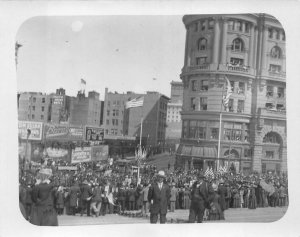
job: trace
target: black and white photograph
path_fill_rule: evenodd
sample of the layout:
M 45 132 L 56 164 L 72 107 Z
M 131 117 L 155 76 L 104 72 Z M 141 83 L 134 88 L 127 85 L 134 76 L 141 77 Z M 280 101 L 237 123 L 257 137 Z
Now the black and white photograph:
M 267 11 L 266 7 L 235 11 L 188 10 L 184 11 L 175 4 L 174 11 L 147 11 L 138 5 L 142 11 L 133 13 L 131 6 L 126 14 L 118 13 L 125 4 L 118 7 L 117 14 L 111 11 L 90 14 L 83 9 L 74 12 L 54 11 L 58 5 L 45 5 L 51 14 L 37 6 L 37 13 L 18 21 L 13 40 L 9 42 L 12 77 L 13 84 L 8 93 L 15 104 L 5 105 L 4 110 L 12 112 L 11 121 L 3 117 L 2 121 L 15 127 L 9 132 L 5 132 L 13 141 L 13 153 L 6 152 L 13 164 L 5 164 L 7 157 L 3 156 L 1 166 L 6 168 L 1 182 L 8 182 L 4 175 L 13 169 L 13 181 L 6 186 L 15 189 L 13 217 L 17 215 L 24 231 L 37 231 L 33 236 L 55 235 L 80 235 L 81 231 L 100 233 L 106 229 L 118 236 L 146 235 L 157 236 L 169 234 L 180 235 L 201 233 L 212 236 L 225 235 L 254 236 L 300 235 L 296 225 L 299 194 L 299 165 L 297 149 L 297 133 L 300 107 L 297 103 L 297 74 L 293 71 L 296 57 L 289 47 L 297 40 L 290 27 L 292 11 L 290 7 L 277 3 L 275 12 Z M 7 229 L 5 235 L 10 236 L 12 231 Z M 280 15 L 280 7 L 287 11 Z M 124 226 L 132 232 L 123 231 Z

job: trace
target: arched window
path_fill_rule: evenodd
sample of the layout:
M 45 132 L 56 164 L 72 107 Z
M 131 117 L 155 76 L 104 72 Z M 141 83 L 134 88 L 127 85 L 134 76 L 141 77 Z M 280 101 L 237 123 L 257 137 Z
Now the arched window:
M 243 41 L 239 38 L 237 38 L 233 40 L 232 45 L 232 50 L 235 51 L 244 51 L 244 45 Z
M 198 51 L 206 50 L 207 48 L 207 39 L 205 38 L 200 38 L 198 41 L 197 45 Z
M 266 134 L 263 139 L 263 143 L 268 143 L 279 144 L 281 143 L 281 139 L 280 135 L 274 132 L 270 132 Z
M 236 159 L 239 158 L 239 153 L 238 151 L 234 149 L 230 149 L 230 153 L 229 150 L 225 151 L 224 156 L 226 158 L 232 159 Z
M 274 58 L 280 59 L 282 56 L 281 50 L 278 46 L 274 46 L 271 50 L 271 57 Z

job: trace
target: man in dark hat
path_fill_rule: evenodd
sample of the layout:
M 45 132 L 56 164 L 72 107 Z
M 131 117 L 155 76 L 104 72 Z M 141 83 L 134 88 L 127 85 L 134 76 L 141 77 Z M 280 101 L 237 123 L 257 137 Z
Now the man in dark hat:
M 170 189 L 168 185 L 163 182 L 165 178 L 165 172 L 163 171 L 159 171 L 157 175 L 157 182 L 150 187 L 148 193 L 148 200 L 150 204 L 150 223 L 153 224 L 157 223 L 158 217 L 158 213 L 160 216 L 160 223 L 163 224 L 166 222 L 166 216 L 170 200 Z
M 81 214 L 82 217 L 85 210 L 87 211 L 87 216 L 90 216 L 90 210 L 91 198 L 93 194 L 92 191 L 91 184 L 86 180 L 84 180 L 80 189 L 81 189 L 81 201 L 82 205 Z
M 199 174 L 197 182 L 196 180 L 192 186 L 191 198 L 191 202 L 189 216 L 189 223 L 195 223 L 196 220 L 198 224 L 199 223 L 202 223 L 203 219 L 204 212 L 206 207 L 208 207 L 212 206 L 212 202 L 214 195 L 214 191 L 211 185 L 203 179 L 205 178 L 203 174 Z

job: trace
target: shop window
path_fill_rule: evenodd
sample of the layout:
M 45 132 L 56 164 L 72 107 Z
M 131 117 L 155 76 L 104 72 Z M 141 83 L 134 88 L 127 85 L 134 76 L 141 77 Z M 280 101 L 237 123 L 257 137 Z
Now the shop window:
M 207 97 L 200 97 L 200 110 L 203 111 L 207 110 Z
M 244 100 L 238 100 L 238 104 L 237 111 L 239 113 L 243 113 L 244 111 Z
M 201 90 L 204 91 L 208 91 L 209 84 L 208 80 L 202 80 L 201 83 Z
M 203 38 L 200 38 L 198 41 L 197 45 L 198 51 L 208 50 L 207 49 L 207 39 Z
M 197 57 L 196 60 L 196 65 L 205 65 L 207 62 L 207 57 Z
M 233 40 L 232 45 L 232 50 L 237 52 L 241 52 L 244 51 L 244 46 L 243 41 L 239 38 L 237 38 Z
M 196 80 L 192 80 L 191 83 L 191 90 L 193 91 L 197 91 L 197 81 Z
M 271 54 L 270 54 L 272 58 L 280 59 L 282 56 L 281 50 L 278 46 L 274 46 L 271 50 Z
M 268 97 L 273 97 L 274 91 L 274 87 L 272 86 L 267 86 L 267 90 L 266 95 Z
M 279 98 L 284 98 L 284 88 L 280 87 L 278 87 L 277 92 L 278 99 Z

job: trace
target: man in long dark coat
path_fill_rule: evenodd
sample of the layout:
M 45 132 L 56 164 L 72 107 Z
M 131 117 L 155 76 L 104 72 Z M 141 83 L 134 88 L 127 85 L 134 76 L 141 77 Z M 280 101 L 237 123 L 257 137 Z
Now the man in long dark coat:
M 157 183 L 151 185 L 148 192 L 148 200 L 150 204 L 150 223 L 153 224 L 157 223 L 158 217 L 159 214 L 160 216 L 160 223 L 163 224 L 166 222 L 166 215 L 170 200 L 170 189 L 168 185 L 163 182 L 165 177 L 165 175 L 164 171 L 159 171 L 157 177 Z
M 92 191 L 91 187 L 87 181 L 86 179 L 82 184 L 81 189 L 81 201 L 82 205 L 81 214 L 82 217 L 85 210 L 87 211 L 87 216 L 90 216 L 90 210 L 91 198 L 93 194 Z
M 81 193 L 79 186 L 77 181 L 75 181 L 73 185 L 70 187 L 69 194 L 69 203 L 71 215 L 75 215 L 76 213 L 76 209 L 78 206 L 78 199 Z
M 203 219 L 204 212 L 206 207 L 212 207 L 212 201 L 214 197 L 214 191 L 212 187 L 208 182 L 204 181 L 204 175 L 200 174 L 198 177 L 199 181 L 194 182 L 193 187 L 192 185 L 191 199 L 191 203 L 189 217 L 189 222 L 193 224 L 196 220 L 198 223 L 202 223 Z

